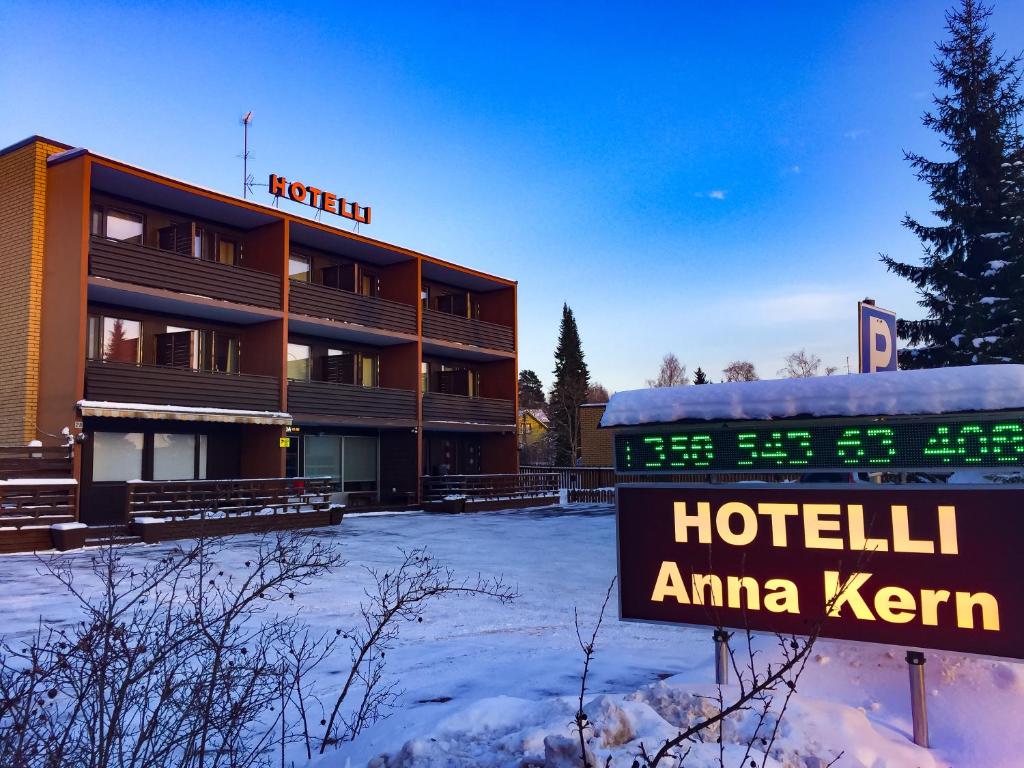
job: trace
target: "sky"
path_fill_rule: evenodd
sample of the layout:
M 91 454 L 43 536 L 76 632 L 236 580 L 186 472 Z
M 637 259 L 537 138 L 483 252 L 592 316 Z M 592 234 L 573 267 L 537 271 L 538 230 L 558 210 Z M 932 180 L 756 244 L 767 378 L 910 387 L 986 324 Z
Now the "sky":
M 520 367 L 534 370 L 549 387 L 562 304 L 574 310 L 592 378 L 614 391 L 643 387 L 668 351 L 716 381 L 731 360 L 751 360 L 763 378 L 775 378 L 786 354 L 804 348 L 841 372 L 856 368 L 856 302 L 867 295 L 907 319 L 922 316 L 911 285 L 885 272 L 878 253 L 916 262 L 921 246 L 900 224 L 903 215 L 928 216 L 928 192 L 903 159 L 904 149 L 939 156 L 938 139 L 920 123 L 936 87 L 931 63 L 947 1 L 653 3 L 319 3 L 261 2 L 59 3 L 6 0 L 0 10 L 0 147 L 36 133 L 214 189 L 241 193 L 241 115 L 252 109 L 250 170 L 259 180 L 272 170 L 372 205 L 373 221 L 361 233 L 519 282 Z M 991 24 L 997 51 L 1024 51 L 1024 0 L 997 0 Z

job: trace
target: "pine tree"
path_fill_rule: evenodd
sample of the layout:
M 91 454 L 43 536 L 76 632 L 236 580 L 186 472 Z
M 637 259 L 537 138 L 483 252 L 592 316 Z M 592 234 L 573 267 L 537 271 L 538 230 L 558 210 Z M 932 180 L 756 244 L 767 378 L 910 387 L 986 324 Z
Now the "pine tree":
M 947 161 L 931 161 L 916 153 L 904 153 L 920 180 L 929 184 L 939 224 L 932 226 L 905 215 L 903 224 L 921 240 L 924 252 L 923 265 L 901 263 L 884 254 L 881 258 L 890 271 L 913 282 L 921 297 L 918 303 L 928 311 L 925 319 L 900 321 L 898 332 L 912 346 L 900 350 L 899 358 L 902 368 L 917 368 L 1024 360 L 1021 337 L 1021 307 L 1018 302 L 1022 281 L 1021 221 L 1011 215 L 1020 205 L 1013 197 L 1020 146 L 1019 118 L 1024 110 L 1020 89 L 1019 56 L 1008 60 L 993 53 L 993 37 L 986 28 L 992 10 L 973 0 L 962 0 L 960 7 L 946 14 L 948 40 L 937 45 L 939 55 L 933 63 L 944 94 L 933 98 L 937 109 L 924 115 L 923 124 L 940 134 L 942 146 L 953 156 Z
M 528 369 L 524 369 L 519 373 L 518 386 L 519 407 L 525 409 L 545 408 L 546 401 L 542 383 L 536 373 Z
M 700 367 L 698 366 L 694 373 L 693 384 L 696 385 L 708 384 L 709 381 L 706 375 Z
M 558 343 L 555 352 L 554 384 L 550 393 L 548 404 L 550 431 L 554 434 L 555 454 L 555 465 L 574 466 L 578 453 L 579 441 L 579 406 L 586 402 L 589 385 L 589 374 L 584 358 L 576 322 L 571 309 L 564 303 Z

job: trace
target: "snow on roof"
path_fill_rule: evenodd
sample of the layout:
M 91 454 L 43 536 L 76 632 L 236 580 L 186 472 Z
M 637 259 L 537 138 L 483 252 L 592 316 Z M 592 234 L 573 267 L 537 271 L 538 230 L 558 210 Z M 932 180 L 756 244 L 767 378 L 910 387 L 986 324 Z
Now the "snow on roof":
M 1024 409 L 1024 365 L 980 365 L 971 366 L 847 375 L 644 389 L 613 394 L 601 422 L 602 427 L 663 423 L 685 420 L 763 420 L 805 416 L 821 417 L 930 414 L 988 410 Z
M 520 409 L 520 414 L 528 414 L 531 416 L 543 425 L 548 426 L 549 422 L 547 415 L 544 409 L 534 408 L 536 409 Z

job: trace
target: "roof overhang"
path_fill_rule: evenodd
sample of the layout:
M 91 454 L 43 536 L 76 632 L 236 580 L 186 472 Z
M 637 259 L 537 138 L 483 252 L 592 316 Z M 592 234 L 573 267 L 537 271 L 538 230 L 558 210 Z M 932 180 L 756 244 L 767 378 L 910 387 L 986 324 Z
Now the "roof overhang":
M 178 406 L 81 400 L 77 405 L 82 417 L 92 417 L 173 421 L 230 423 L 256 425 L 270 425 L 289 426 L 293 422 L 289 413 L 210 408 L 193 408 Z

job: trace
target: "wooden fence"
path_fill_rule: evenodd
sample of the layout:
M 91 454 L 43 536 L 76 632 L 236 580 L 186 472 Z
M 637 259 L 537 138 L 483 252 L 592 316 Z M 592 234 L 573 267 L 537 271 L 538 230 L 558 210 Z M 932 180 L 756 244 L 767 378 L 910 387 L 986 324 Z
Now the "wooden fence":
M 142 518 L 183 519 L 236 517 L 310 511 L 323 511 L 331 507 L 331 494 L 339 490 L 337 482 L 327 478 L 262 478 L 250 479 L 194 481 L 137 481 L 127 483 L 127 518 L 129 522 Z
M 66 447 L 0 446 L 0 480 L 23 478 L 72 478 L 72 466 L 71 449 Z
M 549 473 L 427 476 L 423 478 L 423 502 L 438 502 L 454 497 L 477 500 L 546 498 L 559 495 L 558 474 Z
M 0 482 L 0 527 L 9 528 L 35 527 L 74 521 L 76 516 L 77 483 L 70 479 L 29 479 Z

